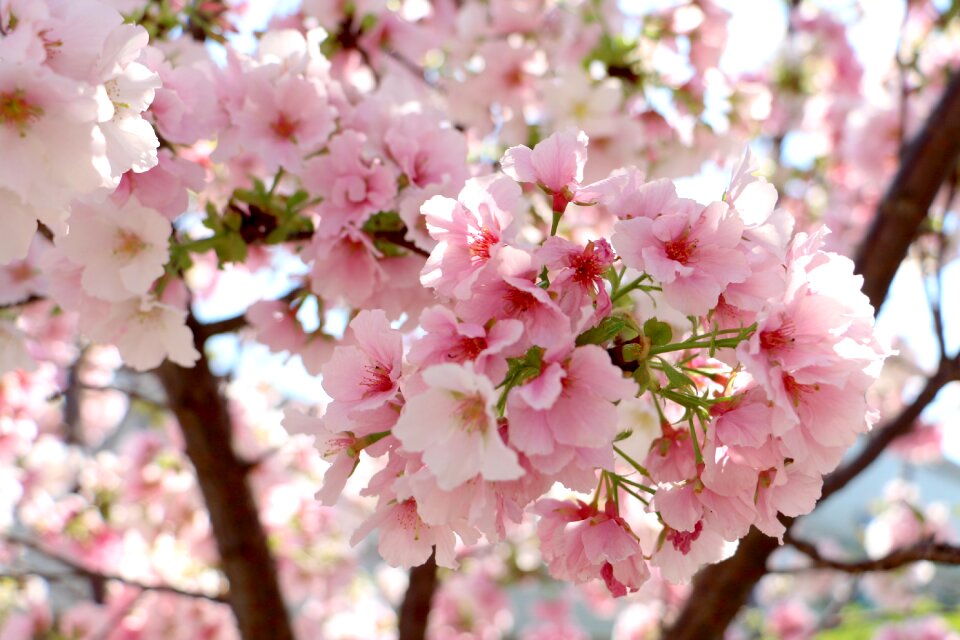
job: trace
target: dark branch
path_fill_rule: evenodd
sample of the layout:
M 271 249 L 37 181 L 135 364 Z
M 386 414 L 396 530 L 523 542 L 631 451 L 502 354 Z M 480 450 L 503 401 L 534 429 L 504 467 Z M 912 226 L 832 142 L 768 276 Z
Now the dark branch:
M 876 460 L 895 439 L 908 433 L 921 413 L 935 398 L 940 390 L 949 383 L 960 379 L 960 365 L 957 358 L 941 360 L 939 369 L 926 383 L 924 387 L 912 403 L 903 409 L 900 414 L 879 429 L 867 441 L 863 449 L 851 460 L 840 467 L 825 478 L 821 498 L 821 503 L 843 488 Z
M 22 307 L 30 304 L 46 300 L 45 297 L 33 294 L 25 298 L 15 302 L 0 304 L 0 311 Z
M 241 637 L 245 640 L 294 640 L 291 624 L 281 593 L 274 559 L 271 555 L 248 478 L 248 465 L 239 459 L 233 449 L 233 425 L 225 397 L 203 354 L 200 325 L 190 315 L 187 323 L 194 333 L 201 356 L 193 368 L 187 369 L 166 361 L 156 371 L 165 389 L 170 407 L 177 417 L 184 439 L 187 454 L 195 468 L 198 481 L 206 503 L 223 570 L 230 584 L 229 602 L 237 620 Z
M 210 337 L 226 333 L 236 332 L 248 326 L 245 313 L 236 316 L 213 322 L 204 324 L 196 323 L 193 328 L 198 350 L 202 350 L 202 346 Z M 303 289 L 298 287 L 286 294 L 277 300 L 287 303 L 289 303 L 303 293 Z
M 812 561 L 812 566 L 780 571 L 789 573 L 813 569 L 830 569 L 853 574 L 892 570 L 919 561 L 928 561 L 938 563 L 955 565 L 960 564 L 960 547 L 937 542 L 932 539 L 923 540 L 911 546 L 895 550 L 885 556 L 874 560 L 852 561 L 845 561 L 826 558 L 819 551 L 815 545 L 807 541 L 799 540 L 788 534 L 785 539 L 792 546 L 806 556 Z
M 26 547 L 39 554 L 64 566 L 70 570 L 68 574 L 54 574 L 47 572 L 27 570 L 16 573 L 6 573 L 0 574 L 5 577 L 13 577 L 36 576 L 50 580 L 58 580 L 71 577 L 77 577 L 86 578 L 92 582 L 103 583 L 110 581 L 115 581 L 145 591 L 154 591 L 194 598 L 204 599 L 220 603 L 227 601 L 221 596 L 186 590 L 164 584 L 149 584 L 125 578 L 120 576 L 92 570 L 66 557 L 45 548 L 35 541 L 15 536 L 9 536 L 5 539 L 11 543 Z
M 399 619 L 399 640 L 423 640 L 425 637 L 432 599 L 437 585 L 437 568 L 435 560 L 435 554 L 431 554 L 426 563 L 410 570 L 409 584 L 401 607 Z
M 916 237 L 934 199 L 960 155 L 960 73 L 955 73 L 938 105 L 919 134 L 905 150 L 898 172 L 879 205 L 875 219 L 856 255 L 856 271 L 864 277 L 864 291 L 875 309 L 879 309 L 886 296 L 893 278 L 909 247 Z

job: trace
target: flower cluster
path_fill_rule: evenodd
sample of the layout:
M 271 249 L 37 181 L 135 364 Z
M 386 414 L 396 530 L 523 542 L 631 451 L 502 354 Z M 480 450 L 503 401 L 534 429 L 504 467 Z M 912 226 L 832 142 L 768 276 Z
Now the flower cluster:
M 0 197 L 4 210 L 4 233 L 0 241 L 0 264 L 9 264 L 9 272 L 29 273 L 42 272 L 47 281 L 21 282 L 16 295 L 43 294 L 55 298 L 61 309 L 78 312 L 81 331 L 100 342 L 117 344 L 130 366 L 143 370 L 158 366 L 165 357 L 188 367 L 198 356 L 184 322 L 184 305 L 170 306 L 150 292 L 154 281 L 164 273 L 171 230 L 170 215 L 131 196 L 130 184 L 158 165 L 159 140 L 145 114 L 162 80 L 145 63 L 148 34 L 142 27 L 127 24 L 115 9 L 96 0 L 74 2 L 6 2 L 0 12 L 0 142 L 4 152 Z M 47 238 L 36 234 L 38 222 L 44 226 Z
M 721 200 L 706 205 L 680 196 L 671 180 L 644 178 L 692 168 L 721 145 L 697 113 L 706 82 L 651 76 L 672 90 L 678 111 L 671 122 L 648 106 L 638 87 L 642 64 L 602 28 L 620 10 L 598 3 L 520 11 L 511 2 L 468 3 L 408 19 L 392 8 L 306 1 L 302 12 L 263 35 L 254 54 L 230 51 L 217 66 L 198 43 L 147 44 L 147 33 L 98 0 L 0 2 L 0 197 L 10 229 L 0 240 L 0 305 L 48 297 L 14 323 L 0 318 L 0 371 L 29 369 L 34 355 L 66 364 L 73 354 L 40 354 L 44 337 L 74 329 L 96 342 L 115 345 L 127 366 L 148 371 L 166 360 L 188 367 L 200 357 L 186 319 L 191 301 L 215 289 L 221 266 L 249 273 L 295 262 L 298 286 L 287 296 L 250 305 L 243 317 L 261 344 L 299 355 L 333 400 L 320 417 L 289 409 L 283 422 L 289 433 L 309 434 L 329 466 L 318 499 L 334 504 L 363 459 L 379 465 L 361 493 L 376 500 L 376 511 L 354 534 L 355 542 L 378 528 L 380 553 L 391 565 L 416 566 L 434 553 L 441 566 L 457 566 L 458 545 L 500 540 L 529 513 L 537 516 L 542 555 L 555 576 L 578 583 L 599 579 L 614 596 L 636 591 L 651 577 L 684 583 L 702 564 L 722 559 L 752 525 L 775 537 L 785 532 L 779 517 L 807 514 L 819 496 L 822 477 L 872 421 L 863 396 L 885 354 L 873 337 L 872 314 L 850 260 L 824 250 L 826 231 L 793 234 L 793 216 L 775 208 L 779 196 L 744 157 Z M 727 14 L 703 0 L 659 15 L 651 50 L 688 49 L 689 67 L 724 84 L 717 67 Z M 352 319 L 342 342 L 325 322 L 332 309 L 348 310 Z M 318 327 L 307 330 L 302 318 L 315 302 Z M 428 35 L 450 47 L 434 52 Z
M 354 538 L 380 527 L 380 553 L 390 562 L 410 566 L 426 560 L 435 545 L 439 564 L 455 567 L 455 541 L 497 540 L 534 502 L 543 554 L 555 576 L 577 582 L 601 578 L 614 596 L 637 590 L 655 565 L 670 581 L 685 581 L 701 564 L 718 560 L 753 525 L 776 537 L 784 531 L 777 517 L 809 513 L 819 496 L 822 475 L 833 469 L 854 438 L 869 427 L 864 395 L 884 355 L 872 334 L 872 314 L 848 259 L 821 250 L 822 235 L 790 237 L 788 218 L 774 210 L 774 187 L 752 176 L 749 154 L 735 172 L 724 200 L 706 205 L 679 197 L 670 181 L 641 182 L 635 172 L 618 172 L 596 184 L 581 184 L 588 138 L 573 131 L 554 134 L 533 148 L 510 148 L 502 161 L 506 174 L 468 179 L 456 199 L 437 195 L 422 205 L 427 231 L 437 243 L 421 273 L 422 283 L 435 291 L 440 304 L 424 311 L 405 357 L 402 338 L 382 311 L 363 311 L 350 323 L 349 345 L 338 346 L 323 370 L 323 385 L 333 400 L 312 430 L 325 434 L 331 468 L 322 497 L 334 500 L 363 449 L 387 461 L 364 491 L 379 499 L 377 512 Z M 612 238 L 575 243 L 552 234 L 573 202 L 605 209 L 617 217 Z M 551 235 L 531 242 L 523 218 L 527 201 L 545 191 L 553 213 Z M 592 501 L 567 502 L 543 496 L 554 483 L 592 495 Z M 632 413 L 654 414 L 653 430 L 640 428 Z M 517 180 L 538 188 L 527 198 Z

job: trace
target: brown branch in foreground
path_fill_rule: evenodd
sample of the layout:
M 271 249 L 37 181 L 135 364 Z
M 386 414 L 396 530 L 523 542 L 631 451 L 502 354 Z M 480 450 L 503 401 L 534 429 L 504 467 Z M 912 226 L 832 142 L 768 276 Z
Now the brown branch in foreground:
M 904 153 L 898 173 L 878 206 L 877 215 L 856 256 L 856 271 L 864 277 L 864 292 L 877 311 L 887 294 L 894 275 L 916 236 L 941 185 L 960 154 L 960 74 L 955 74 L 940 101 L 919 134 Z M 747 602 L 756 584 L 767 572 L 766 561 L 779 545 L 776 540 L 753 529 L 740 543 L 737 552 L 728 560 L 702 569 L 694 580 L 693 589 L 677 619 L 664 635 L 672 640 L 720 640 L 731 622 Z M 825 479 L 824 494 L 836 492 L 874 461 L 896 434 L 883 428 L 877 434 L 881 439 L 861 453 L 862 461 L 854 467 L 846 466 L 839 476 L 829 476 Z M 923 393 L 911 406 L 917 416 L 936 394 L 935 390 L 932 395 Z M 785 524 L 789 528 L 793 522 L 786 519 Z
M 50 580 L 57 580 L 69 577 L 80 577 L 103 583 L 110 581 L 115 581 L 145 591 L 153 591 L 167 593 L 185 597 L 204 599 L 220 603 L 227 602 L 223 597 L 199 592 L 186 590 L 165 584 L 149 584 L 129 579 L 116 575 L 94 571 L 66 557 L 45 548 L 35 541 L 15 536 L 7 536 L 5 541 L 21 546 L 26 547 L 64 566 L 70 571 L 66 574 L 53 574 L 40 571 L 24 570 L 15 574 L 7 572 L 0 575 L 6 577 L 17 577 L 36 576 Z
M 911 546 L 895 550 L 884 556 L 875 560 L 845 561 L 826 558 L 819 551 L 815 545 L 807 541 L 799 540 L 788 534 L 785 538 L 788 543 L 812 561 L 812 566 L 780 571 L 790 573 L 815 569 L 830 569 L 852 574 L 892 570 L 919 561 L 928 561 L 943 564 L 960 565 L 960 547 L 939 543 L 932 539 L 925 539 Z
M 909 247 L 915 239 L 935 197 L 960 155 L 960 73 L 954 73 L 939 103 L 922 130 L 904 152 L 899 169 L 880 204 L 874 221 L 860 246 L 855 259 L 856 271 L 864 277 L 864 291 L 875 309 L 879 309 L 886 296 L 893 278 Z
M 423 640 L 425 637 L 432 599 L 437 586 L 437 567 L 434 553 L 430 557 L 423 565 L 411 569 L 409 575 L 409 584 L 402 603 L 399 616 L 399 640 Z
M 201 356 L 193 368 L 185 369 L 168 361 L 156 370 L 165 389 L 169 405 L 177 418 L 184 437 L 186 452 L 195 468 L 198 481 L 208 509 L 223 571 L 230 584 L 228 599 L 237 620 L 241 637 L 245 640 L 294 640 L 291 624 L 280 590 L 275 564 L 267 545 L 267 541 L 248 480 L 247 467 L 234 453 L 232 438 L 232 423 L 225 398 L 203 352 L 200 328 L 193 316 L 188 316 L 188 324 L 194 333 Z

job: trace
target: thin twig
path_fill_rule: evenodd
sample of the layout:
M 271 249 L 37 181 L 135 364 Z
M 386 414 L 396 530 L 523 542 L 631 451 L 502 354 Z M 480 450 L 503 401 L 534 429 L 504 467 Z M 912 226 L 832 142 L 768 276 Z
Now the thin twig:
M 166 584 L 148 584 L 116 575 L 95 571 L 44 547 L 38 542 L 17 536 L 7 535 L 4 540 L 25 547 L 70 569 L 71 574 L 54 574 L 37 571 L 26 571 L 14 573 L 4 573 L 3 576 L 16 577 L 20 575 L 34 575 L 45 579 L 56 580 L 74 576 L 103 581 L 115 581 L 145 591 L 155 591 L 187 597 L 203 599 L 220 603 L 227 602 L 223 596 L 209 594 L 182 589 Z
M 21 300 L 4 304 L 0 304 L 0 311 L 11 309 L 16 309 L 27 305 L 46 300 L 46 298 L 32 293 L 31 295 Z
M 938 542 L 931 538 L 924 539 L 911 546 L 895 550 L 880 558 L 871 560 L 853 561 L 837 560 L 824 557 L 813 543 L 795 538 L 788 532 L 785 536 L 785 541 L 811 560 L 813 566 L 792 568 L 775 571 L 779 573 L 792 573 L 820 569 L 828 569 L 853 574 L 892 570 L 919 561 L 928 561 L 943 564 L 956 565 L 960 564 L 960 547 Z

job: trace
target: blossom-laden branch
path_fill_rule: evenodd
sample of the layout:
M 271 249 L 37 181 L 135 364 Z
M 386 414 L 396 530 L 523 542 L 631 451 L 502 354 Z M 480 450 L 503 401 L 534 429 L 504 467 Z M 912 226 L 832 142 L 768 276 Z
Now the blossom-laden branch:
M 870 560 L 856 561 L 837 560 L 825 557 L 814 544 L 788 534 L 785 541 L 812 561 L 811 566 L 776 571 L 779 573 L 804 571 L 818 569 L 830 569 L 852 574 L 893 570 L 915 562 L 926 561 L 942 564 L 955 565 L 960 564 L 960 547 L 928 539 L 922 540 L 910 546 L 895 550 L 882 557 Z
M 856 259 L 856 271 L 864 277 L 863 290 L 877 312 L 886 297 L 895 272 L 907 253 L 948 173 L 960 154 L 960 74 L 955 74 L 937 106 L 902 158 L 899 172 L 878 207 L 876 219 L 862 243 Z M 779 546 L 776 541 L 754 530 L 741 540 L 735 555 L 724 562 L 704 568 L 694 580 L 694 588 L 685 606 L 666 635 L 675 640 L 719 639 L 747 601 L 755 585 L 767 572 L 767 559 Z M 872 463 L 897 436 L 907 432 L 915 419 L 949 380 L 938 378 L 945 366 L 942 362 L 938 372 L 928 383 L 916 400 L 886 427 L 877 432 L 856 459 L 825 479 L 823 490 L 824 497 L 838 491 Z M 789 530 L 792 520 L 786 520 L 783 525 Z
M 17 536 L 6 535 L 6 542 L 27 548 L 49 560 L 54 561 L 69 570 L 65 573 L 55 573 L 37 570 L 5 571 L 0 573 L 0 577 L 9 577 L 20 578 L 35 576 L 48 580 L 61 580 L 76 577 L 83 578 L 102 583 L 111 581 L 118 582 L 143 591 L 153 591 L 172 594 L 185 597 L 197 598 L 219 603 L 226 603 L 225 596 L 183 589 L 166 584 L 158 583 L 147 583 L 131 579 L 118 575 L 93 570 L 67 557 L 48 549 L 36 541 Z

